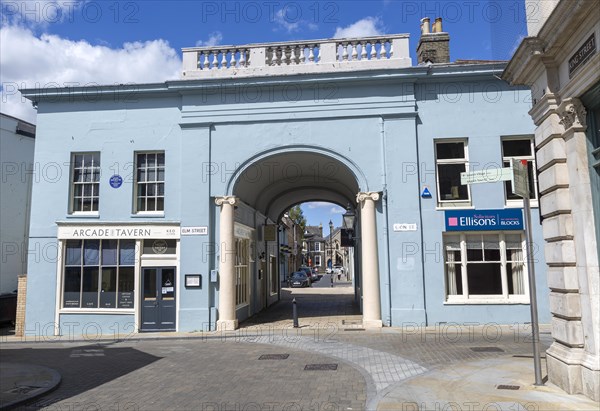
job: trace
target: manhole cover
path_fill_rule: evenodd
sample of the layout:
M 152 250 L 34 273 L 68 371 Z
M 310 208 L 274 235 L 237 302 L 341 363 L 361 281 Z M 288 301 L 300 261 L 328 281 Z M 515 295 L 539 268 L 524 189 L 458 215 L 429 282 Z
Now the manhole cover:
M 262 355 L 257 359 L 262 360 L 283 360 L 288 358 L 289 356 L 289 354 L 265 354 L 263 355 Z
M 520 386 L 516 385 L 507 385 L 503 384 L 497 386 L 497 389 L 506 390 L 519 390 L 520 388 Z
M 471 347 L 470 349 L 475 352 L 503 352 L 505 351 L 497 347 Z
M 304 369 L 305 370 L 316 371 L 320 371 L 337 370 L 338 364 L 307 364 Z

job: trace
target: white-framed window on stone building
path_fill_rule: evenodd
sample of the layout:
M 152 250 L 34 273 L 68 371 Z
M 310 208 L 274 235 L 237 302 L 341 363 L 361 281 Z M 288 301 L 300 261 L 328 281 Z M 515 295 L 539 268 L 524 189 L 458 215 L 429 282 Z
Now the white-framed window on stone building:
M 165 167 L 165 156 L 164 152 L 137 152 L 135 156 L 136 171 L 134 188 L 135 208 L 135 213 L 161 214 L 164 212 Z
M 320 252 L 321 250 L 321 243 L 319 242 L 315 242 L 313 243 L 314 245 L 314 251 L 316 252 Z
M 134 309 L 134 273 L 136 258 L 136 240 L 105 240 L 93 239 L 91 240 L 65 240 L 65 247 L 63 269 L 63 279 L 62 308 L 67 309 Z
M 90 152 L 88 153 L 73 153 L 71 159 L 71 186 L 70 213 L 77 214 L 97 214 L 99 210 L 100 163 L 100 152 Z
M 529 303 L 527 276 L 524 254 L 525 246 L 523 232 L 470 233 L 453 233 L 444 235 L 444 252 L 446 303 L 472 303 L 485 304 L 508 303 Z
M 468 170 L 468 145 L 466 139 L 457 140 L 453 139 L 435 140 L 436 172 L 436 178 L 438 198 L 438 204 L 443 207 L 461 206 L 470 205 L 470 199 L 469 186 L 461 184 L 460 174 Z
M 522 160 L 526 160 L 528 164 L 528 174 L 529 182 L 530 200 L 537 201 L 537 177 L 535 171 L 534 138 L 529 136 L 522 136 L 518 137 L 502 137 L 502 151 L 503 167 L 510 167 L 510 162 L 512 158 Z M 505 181 L 505 197 L 507 205 L 513 204 L 518 205 L 522 205 L 522 198 L 512 193 L 512 186 L 510 181 Z

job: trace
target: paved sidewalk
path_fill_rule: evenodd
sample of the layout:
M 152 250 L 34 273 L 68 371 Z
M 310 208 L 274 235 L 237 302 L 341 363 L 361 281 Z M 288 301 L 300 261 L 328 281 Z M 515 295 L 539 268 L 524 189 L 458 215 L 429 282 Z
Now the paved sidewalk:
M 14 337 L 6 337 L 0 347 L 0 363 L 19 362 L 18 370 L 24 372 L 38 365 L 54 369 L 62 375 L 62 381 L 56 390 L 23 405 L 23 409 L 82 410 L 160 410 L 164 409 L 217 411 L 290 410 L 346 411 L 353 410 L 448 410 L 599 410 L 600 404 L 579 395 L 569 395 L 552 385 L 534 386 L 532 351 L 528 326 L 521 324 L 502 326 L 491 324 L 464 327 L 450 323 L 426 328 L 409 323 L 405 328 L 362 329 L 350 287 L 340 287 L 285 290 L 286 299 L 268 311 L 247 321 L 235 332 L 141 334 L 118 339 L 42 342 L 23 342 Z M 291 298 L 299 300 L 300 328 L 292 329 Z M 544 351 L 551 342 L 548 327 L 541 327 L 541 343 Z M 0 401 L 5 401 L 8 390 L 1 388 Z M 3 366 L 0 370 L 0 380 L 4 379 Z

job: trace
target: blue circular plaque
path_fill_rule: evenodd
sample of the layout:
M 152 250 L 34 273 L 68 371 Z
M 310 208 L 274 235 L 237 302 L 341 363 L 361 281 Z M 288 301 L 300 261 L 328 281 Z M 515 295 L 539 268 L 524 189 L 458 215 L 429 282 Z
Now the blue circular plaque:
M 109 182 L 112 188 L 120 188 L 123 182 L 123 181 L 122 177 L 119 175 L 114 175 L 110 178 Z

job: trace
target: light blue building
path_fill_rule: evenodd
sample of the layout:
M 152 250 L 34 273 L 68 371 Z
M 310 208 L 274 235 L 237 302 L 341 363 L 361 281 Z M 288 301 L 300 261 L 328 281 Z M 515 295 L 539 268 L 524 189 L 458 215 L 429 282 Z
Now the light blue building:
M 412 66 L 407 35 L 222 47 L 184 49 L 182 80 L 161 83 L 21 91 L 38 105 L 35 162 L 58 165 L 63 177 L 34 183 L 29 247 L 59 250 L 49 258 L 29 257 L 26 326 L 27 334 L 118 334 L 141 331 L 229 329 L 280 299 L 278 224 L 290 206 L 315 199 L 350 206 L 357 219 L 354 229 L 356 265 L 355 284 L 365 327 L 447 323 L 509 323 L 529 321 L 530 314 L 521 202 L 503 182 L 461 185 L 460 172 L 501 168 L 515 158 L 535 161 L 528 89 L 510 87 L 498 78 L 504 63 L 471 61 L 437 62 L 435 52 L 449 44 L 440 24 L 439 32 L 422 34 L 418 65 Z M 541 321 L 549 321 L 544 255 L 536 248 L 537 291 Z M 543 244 L 534 176 L 532 172 L 534 244 Z

